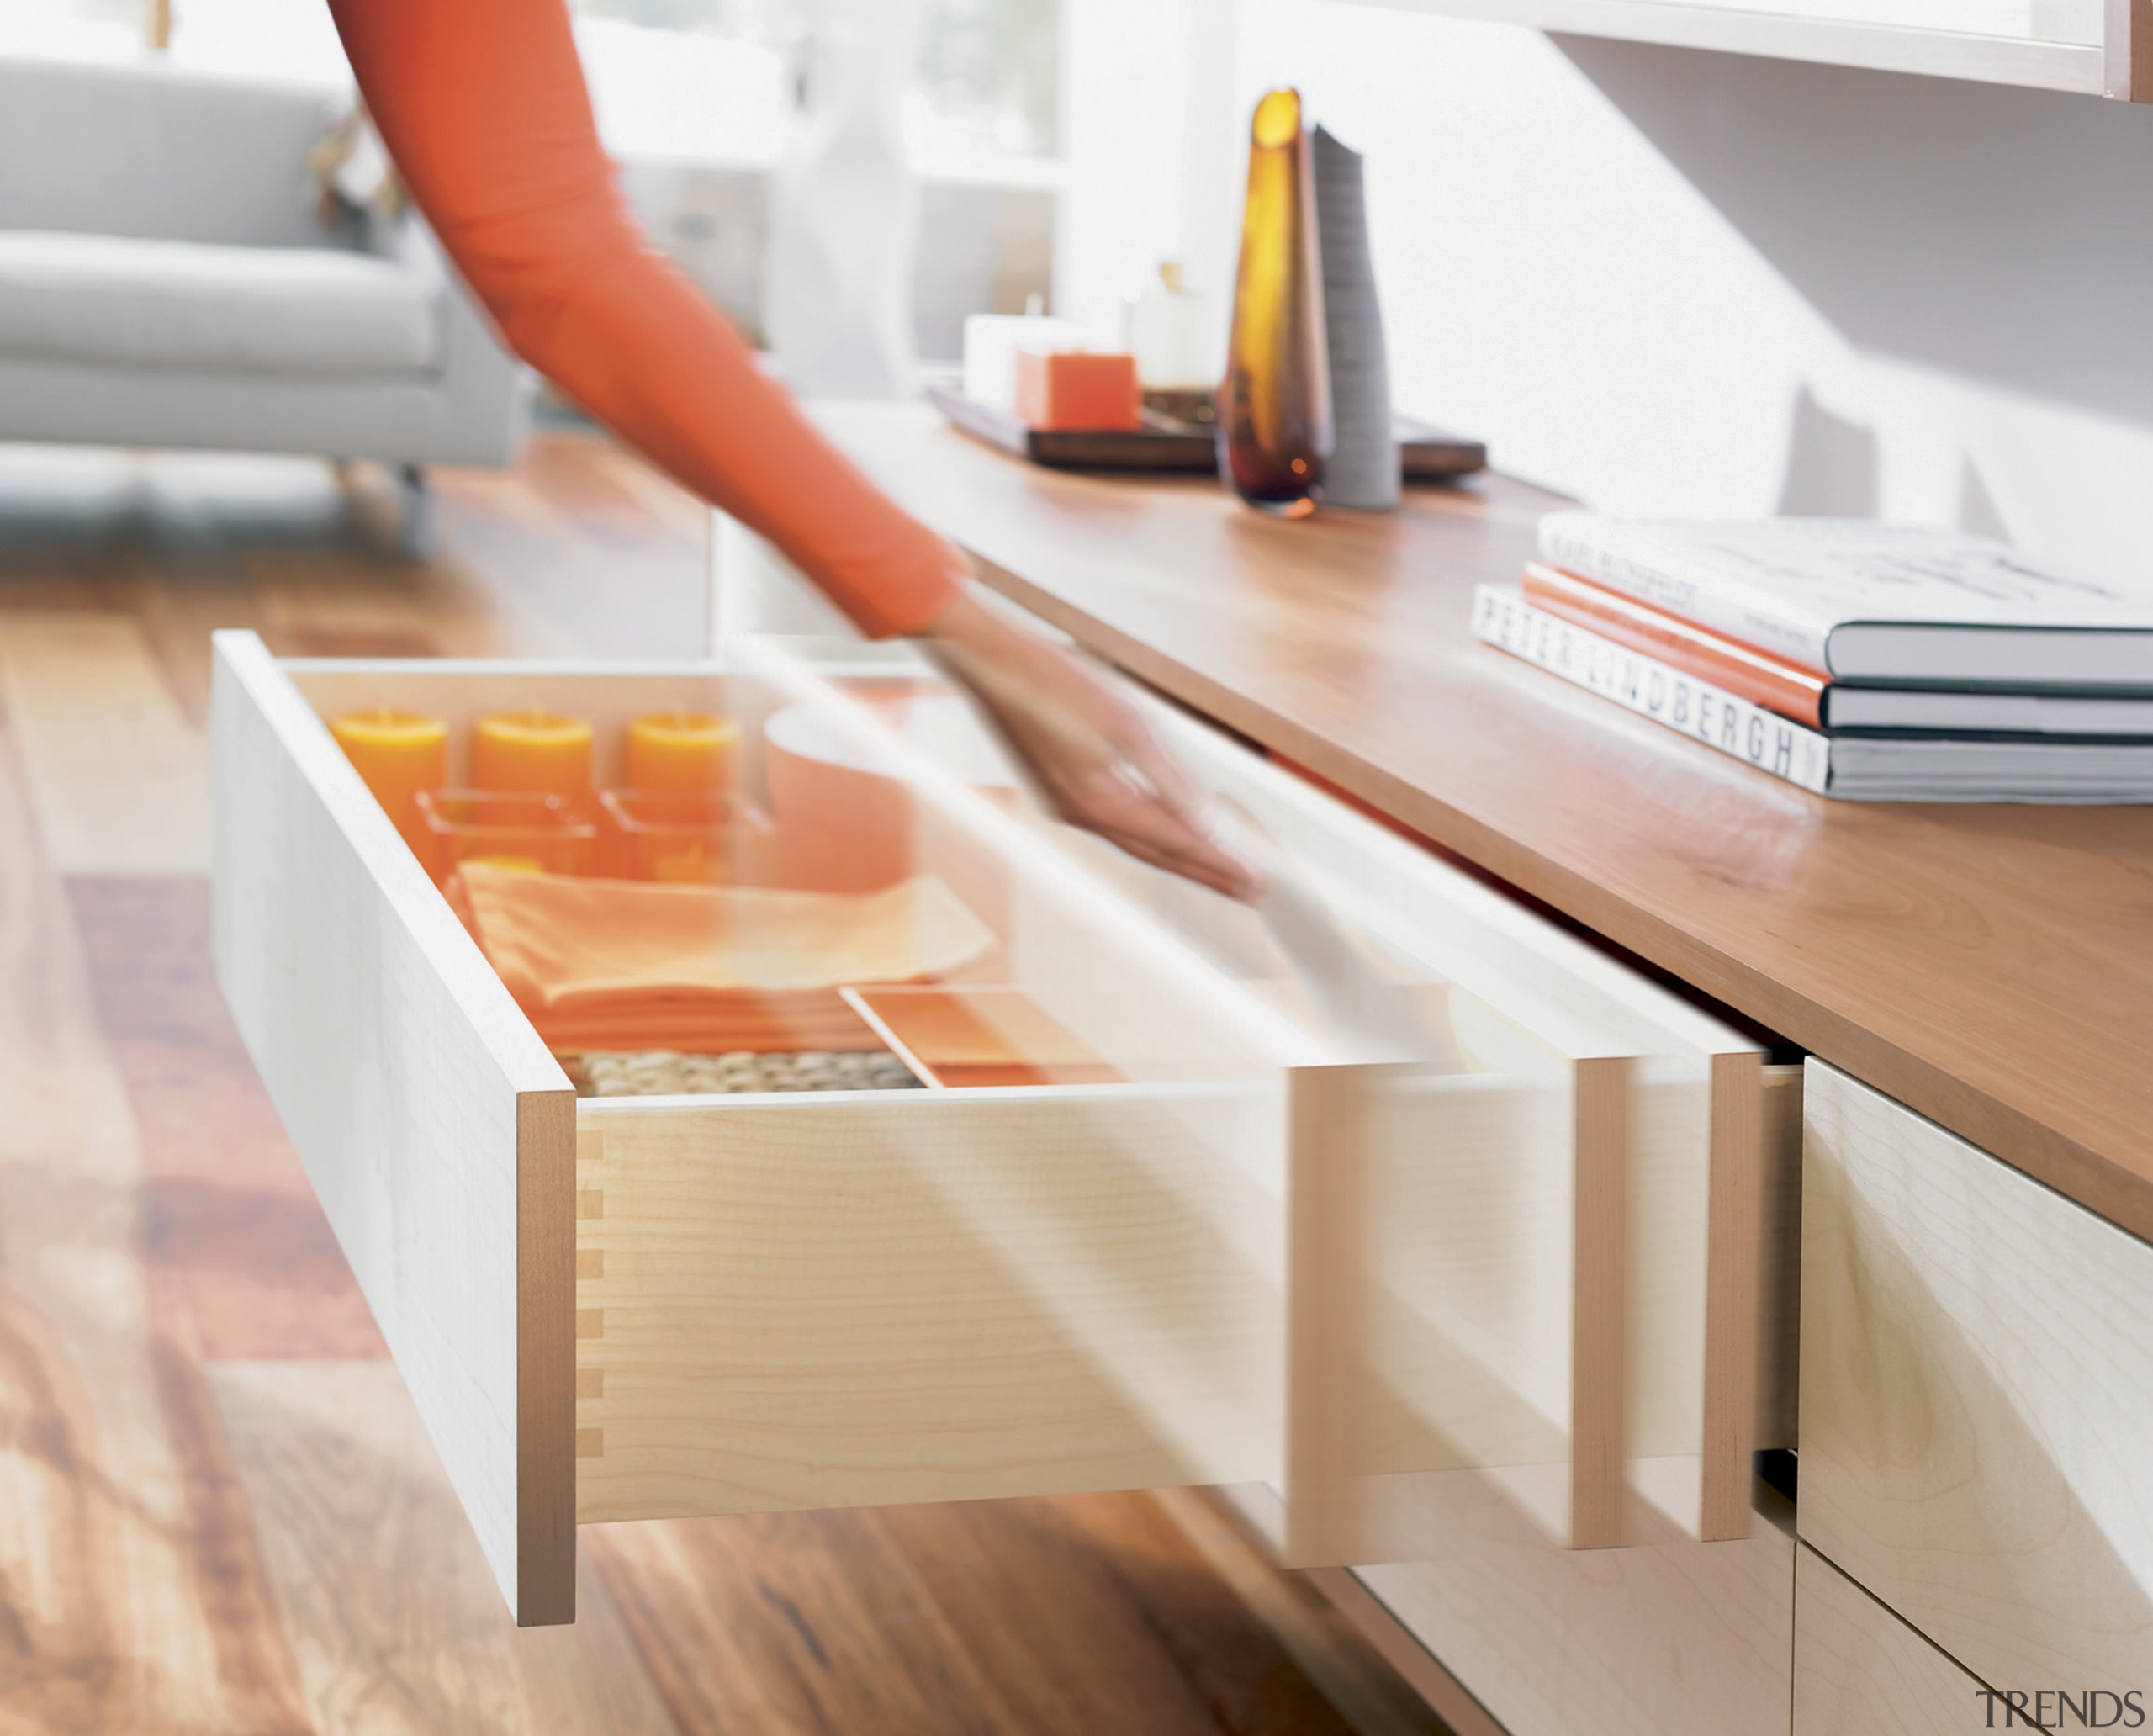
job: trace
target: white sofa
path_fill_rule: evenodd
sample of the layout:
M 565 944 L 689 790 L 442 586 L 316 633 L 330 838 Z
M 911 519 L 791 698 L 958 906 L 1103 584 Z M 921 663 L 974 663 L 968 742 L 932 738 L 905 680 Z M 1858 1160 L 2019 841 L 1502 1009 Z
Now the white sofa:
M 324 224 L 308 158 L 352 99 L 320 87 L 204 76 L 155 65 L 101 66 L 0 58 L 0 439 L 283 452 L 385 461 L 412 491 L 414 538 L 425 536 L 422 464 L 505 464 L 528 428 L 532 377 L 500 345 L 420 221 L 357 216 Z

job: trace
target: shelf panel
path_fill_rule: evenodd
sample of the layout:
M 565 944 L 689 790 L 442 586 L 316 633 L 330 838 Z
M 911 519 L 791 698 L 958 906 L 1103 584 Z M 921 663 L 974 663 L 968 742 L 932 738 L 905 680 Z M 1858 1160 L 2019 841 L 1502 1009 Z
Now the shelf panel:
M 1543 30 L 2019 86 L 2124 99 L 2153 100 L 2153 66 L 2134 77 L 2135 44 L 2153 59 L 2153 29 L 2145 22 L 2153 0 L 2108 0 L 2103 9 L 2032 0 L 2024 35 L 1986 29 L 1938 28 L 1918 19 L 1955 18 L 1997 26 L 2008 11 L 1976 0 L 1869 0 L 1873 20 L 1811 14 L 1799 0 L 1773 8 L 1743 4 L 1692 4 L 1685 0 L 1361 0 L 1394 9 L 1522 24 Z

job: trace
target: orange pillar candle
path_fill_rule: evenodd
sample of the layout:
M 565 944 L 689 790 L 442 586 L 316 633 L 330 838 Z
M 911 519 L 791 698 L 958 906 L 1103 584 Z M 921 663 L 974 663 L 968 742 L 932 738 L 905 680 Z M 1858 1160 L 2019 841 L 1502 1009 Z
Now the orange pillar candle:
M 711 795 L 731 787 L 732 761 L 738 735 L 738 727 L 728 720 L 706 714 L 676 712 L 638 717 L 630 725 L 627 739 L 627 786 L 635 790 Z
M 414 799 L 421 790 L 438 789 L 447 782 L 447 730 L 442 719 L 383 707 L 346 714 L 331 722 L 331 732 L 374 797 L 420 860 L 431 867 L 431 840 Z
M 537 710 L 489 716 L 478 722 L 473 740 L 473 783 L 477 789 L 578 796 L 589 791 L 592 780 L 592 729 L 587 722 Z

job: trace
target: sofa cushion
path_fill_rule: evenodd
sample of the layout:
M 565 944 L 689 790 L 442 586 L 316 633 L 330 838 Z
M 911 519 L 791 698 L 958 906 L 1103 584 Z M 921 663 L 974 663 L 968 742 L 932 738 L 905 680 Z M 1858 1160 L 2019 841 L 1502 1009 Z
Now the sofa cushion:
M 0 231 L 0 356 L 122 367 L 341 376 L 421 373 L 436 365 L 441 339 L 437 285 L 419 273 L 372 255 L 328 249 L 237 246 L 30 230 Z

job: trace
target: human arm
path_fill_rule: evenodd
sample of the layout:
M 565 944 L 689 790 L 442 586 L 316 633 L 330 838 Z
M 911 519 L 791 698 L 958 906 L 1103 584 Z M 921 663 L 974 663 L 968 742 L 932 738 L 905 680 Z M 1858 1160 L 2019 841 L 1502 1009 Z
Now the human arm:
M 367 105 L 410 195 L 512 349 L 679 481 L 774 543 L 870 636 L 928 633 L 956 675 L 975 689 L 1064 815 L 1150 860 L 1220 883 L 1224 858 L 1207 853 L 1179 779 L 1134 713 L 1078 662 L 985 609 L 963 589 L 970 565 L 962 554 L 889 500 L 823 437 L 702 294 L 648 245 L 621 202 L 600 140 L 563 0 L 330 0 Z

